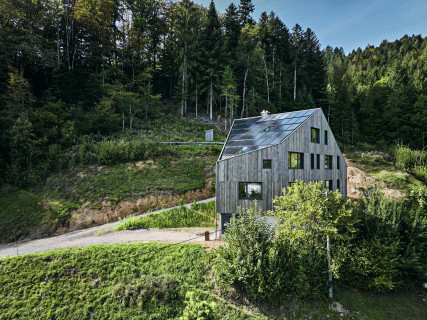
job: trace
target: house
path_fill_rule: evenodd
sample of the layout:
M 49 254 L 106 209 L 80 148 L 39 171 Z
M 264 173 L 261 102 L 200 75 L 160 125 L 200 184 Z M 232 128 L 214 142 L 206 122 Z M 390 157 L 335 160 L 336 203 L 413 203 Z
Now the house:
M 216 164 L 216 210 L 220 215 L 220 227 L 224 231 L 224 224 L 230 221 L 232 214 L 247 200 L 258 201 L 258 205 L 264 212 L 273 209 L 272 201 L 277 196 L 282 194 L 283 188 L 298 180 L 306 182 L 313 181 L 324 181 L 324 188 L 334 191 L 338 188 L 345 198 L 347 194 L 347 165 L 333 135 L 321 108 L 313 109 L 270 115 L 265 111 L 258 117 L 239 119 L 234 121 L 222 151 Z

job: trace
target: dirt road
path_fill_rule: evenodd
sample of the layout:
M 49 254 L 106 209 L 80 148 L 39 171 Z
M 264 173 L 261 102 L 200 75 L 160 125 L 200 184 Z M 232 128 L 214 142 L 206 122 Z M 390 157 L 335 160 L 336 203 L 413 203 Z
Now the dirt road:
M 204 231 L 214 232 L 214 228 L 188 228 L 166 229 L 145 229 L 118 231 L 111 231 L 121 222 L 114 222 L 103 225 L 87 229 L 72 232 L 58 236 L 35 240 L 27 241 L 22 241 L 5 245 L 0 245 L 0 258 L 10 257 L 20 255 L 70 247 L 83 247 L 98 244 L 106 244 L 123 243 L 157 241 L 166 242 L 178 242 L 190 240 L 188 242 L 204 243 Z M 163 210 L 138 215 L 137 217 L 146 216 Z M 209 198 L 198 202 L 208 202 L 216 198 Z M 215 236 L 211 234 L 212 240 Z

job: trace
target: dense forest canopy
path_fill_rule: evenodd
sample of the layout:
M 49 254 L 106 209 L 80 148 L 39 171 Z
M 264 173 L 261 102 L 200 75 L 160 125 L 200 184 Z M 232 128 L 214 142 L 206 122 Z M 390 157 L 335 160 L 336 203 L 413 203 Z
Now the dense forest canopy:
M 427 120 L 427 40 L 421 36 L 406 36 L 394 42 L 385 41 L 378 47 L 368 46 L 345 55 L 342 49 L 327 47 L 322 51 L 315 32 L 298 24 L 289 29 L 274 12 L 263 12 L 257 20 L 253 15 L 254 6 L 251 0 L 242 0 L 236 5 L 231 3 L 224 14 L 217 12 L 213 0 L 208 9 L 191 1 L 116 0 L 1 0 L 0 8 L 0 171 L 11 176 L 61 153 L 91 135 L 105 136 L 118 132 L 132 131 L 159 117 L 159 99 L 173 99 L 176 116 L 185 117 L 206 113 L 211 119 L 221 115 L 230 124 L 233 118 L 257 115 L 263 108 L 273 113 L 321 106 L 328 117 L 337 140 L 346 145 L 353 145 L 358 142 L 392 144 L 399 141 L 417 148 L 425 147 Z

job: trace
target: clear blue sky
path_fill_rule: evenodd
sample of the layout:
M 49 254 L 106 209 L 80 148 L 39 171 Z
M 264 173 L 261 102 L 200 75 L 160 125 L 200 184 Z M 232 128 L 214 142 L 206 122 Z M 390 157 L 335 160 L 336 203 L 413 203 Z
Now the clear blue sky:
M 357 1 L 341 0 L 260 0 L 252 0 L 255 6 L 254 19 L 258 20 L 262 11 L 268 12 L 274 11 L 290 30 L 297 22 L 305 29 L 309 27 L 315 32 L 323 48 L 329 45 L 333 47 L 343 47 L 346 54 L 359 47 L 364 48 L 369 44 L 378 46 L 385 39 L 391 42 L 405 35 L 420 34 L 426 37 L 427 29 L 427 0 L 361 0 Z M 223 14 L 231 1 L 237 6 L 241 0 L 214 0 L 217 10 Z M 195 2 L 208 7 L 211 0 L 194 0 Z

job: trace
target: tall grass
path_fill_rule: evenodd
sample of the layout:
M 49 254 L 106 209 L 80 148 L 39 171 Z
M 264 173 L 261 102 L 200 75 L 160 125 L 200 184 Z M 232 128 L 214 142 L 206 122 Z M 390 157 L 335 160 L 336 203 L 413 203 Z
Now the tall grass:
M 168 228 L 191 227 L 207 227 L 214 226 L 215 212 L 215 201 L 211 201 L 206 203 L 193 204 L 190 208 L 182 206 L 181 207 L 169 210 L 139 218 L 131 217 L 126 219 L 114 229 L 115 231 L 136 229 L 143 228 Z
M 395 161 L 396 167 L 407 172 L 411 173 L 422 181 L 427 182 L 427 150 L 413 150 L 408 147 L 400 145 L 396 148 L 395 157 Z

